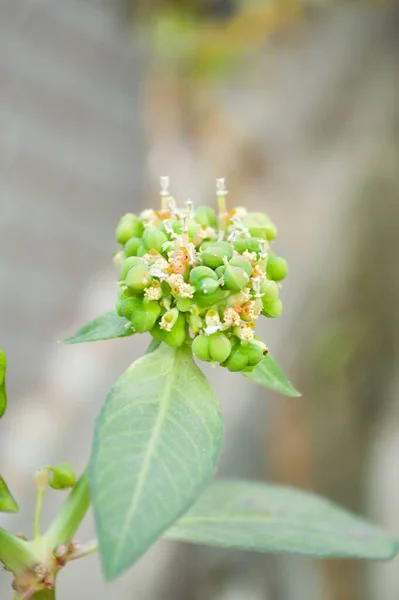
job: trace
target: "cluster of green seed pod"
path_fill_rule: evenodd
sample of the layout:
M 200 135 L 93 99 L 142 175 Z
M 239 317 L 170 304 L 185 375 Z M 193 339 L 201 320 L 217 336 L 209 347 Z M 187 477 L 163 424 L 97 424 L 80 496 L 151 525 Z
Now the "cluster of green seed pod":
M 280 316 L 282 305 L 279 295 L 281 281 L 288 275 L 287 262 L 270 251 L 270 245 L 277 236 L 276 226 L 265 213 L 250 213 L 244 208 L 227 209 L 224 180 L 217 180 L 218 213 L 206 205 L 195 208 L 189 200 L 184 209 L 178 209 L 168 190 L 169 180 L 164 176 L 161 180 L 161 208 L 157 210 L 145 210 L 139 215 L 127 214 L 122 217 L 116 229 L 116 238 L 122 249 L 114 257 L 119 267 L 118 296 L 116 306 L 117 313 L 129 320 L 134 330 L 140 333 L 149 332 L 155 339 L 176 347 L 190 343 L 195 356 L 201 360 L 219 364 L 233 371 L 250 371 L 260 362 L 267 349 L 265 344 L 255 336 L 255 324 L 260 315 L 272 318 Z

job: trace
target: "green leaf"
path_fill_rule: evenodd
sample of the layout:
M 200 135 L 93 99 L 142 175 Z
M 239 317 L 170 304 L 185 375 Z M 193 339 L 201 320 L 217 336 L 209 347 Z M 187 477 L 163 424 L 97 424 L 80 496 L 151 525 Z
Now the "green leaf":
M 0 419 L 4 415 L 7 405 L 7 399 L 5 383 L 7 364 L 6 356 L 0 347 Z
M 7 485 L 2 477 L 0 475 L 0 512 L 7 512 L 16 513 L 19 509 L 17 504 L 10 492 Z
M 208 382 L 193 361 L 191 350 L 186 348 L 174 348 L 162 343 L 159 348 L 139 359 L 122 376 L 110 392 L 96 423 L 90 467 L 90 484 L 103 567 L 106 577 L 112 579 L 129 566 L 179 517 L 189 508 L 213 473 L 218 458 L 222 435 L 221 419 L 217 400 Z
M 382 560 L 392 559 L 397 553 L 399 548 L 399 540 L 389 536 L 383 530 L 315 495 L 287 487 L 270 485 L 254 482 L 230 480 L 213 482 L 205 491 L 191 508 L 166 535 L 168 538 L 192 543 L 247 550 L 278 553 L 291 553 L 319 557 L 345 557 Z
M 132 329 L 131 324 L 128 320 L 118 315 L 115 310 L 111 310 L 95 319 L 81 328 L 74 336 L 62 340 L 62 343 L 67 344 L 76 344 L 90 342 L 100 341 L 131 336 L 135 333 Z
M 264 387 L 268 388 L 281 394 L 291 397 L 298 397 L 302 395 L 298 392 L 287 378 L 272 356 L 268 353 L 256 367 L 252 372 L 243 373 L 247 378 Z

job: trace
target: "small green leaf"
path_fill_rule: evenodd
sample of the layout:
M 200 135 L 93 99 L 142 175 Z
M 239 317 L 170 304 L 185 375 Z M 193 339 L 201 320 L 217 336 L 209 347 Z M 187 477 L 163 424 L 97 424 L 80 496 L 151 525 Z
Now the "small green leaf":
M 132 329 L 131 324 L 128 320 L 118 315 L 115 310 L 111 310 L 95 319 L 81 328 L 74 336 L 62 340 L 62 343 L 67 344 L 76 344 L 90 342 L 100 341 L 131 336 L 135 333 Z
M 90 466 L 90 484 L 103 567 L 106 577 L 112 579 L 129 566 L 179 517 L 189 508 L 213 473 L 219 455 L 222 433 L 221 419 L 217 400 L 205 377 L 194 363 L 190 348 L 175 348 L 163 344 L 158 348 L 139 359 L 122 376 L 110 392 L 96 423 Z
M 19 511 L 18 505 L 17 504 L 10 492 L 7 485 L 2 477 L 0 475 L 0 512 L 8 512 L 15 513 Z
M 247 372 L 243 373 L 247 378 L 264 387 L 268 388 L 281 394 L 291 397 L 298 397 L 302 395 L 298 392 L 287 378 L 272 356 L 268 353 L 256 367 L 252 372 Z
M 7 405 L 7 399 L 5 382 L 7 363 L 6 357 L 4 353 L 0 347 L 0 419 L 4 415 Z
M 399 540 L 389 536 L 384 531 L 347 511 L 316 495 L 286 487 L 253 482 L 232 480 L 214 482 L 209 486 L 192 507 L 165 536 L 169 538 L 199 544 L 274 553 L 289 553 L 319 557 L 359 558 L 381 560 L 391 560 L 399 551 Z

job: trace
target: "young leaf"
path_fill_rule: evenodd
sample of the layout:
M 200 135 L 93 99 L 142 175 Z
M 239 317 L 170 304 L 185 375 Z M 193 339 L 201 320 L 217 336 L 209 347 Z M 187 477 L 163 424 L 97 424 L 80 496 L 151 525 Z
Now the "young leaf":
M 9 512 L 16 513 L 19 509 L 17 504 L 10 492 L 7 485 L 2 477 L 0 475 L 0 512 Z
M 131 336 L 135 333 L 132 329 L 131 324 L 128 320 L 118 315 L 115 310 L 112 310 L 98 317 L 81 328 L 74 336 L 62 340 L 62 343 L 67 344 L 76 344 L 80 343 L 100 341 Z
M 317 557 L 345 557 L 382 560 L 390 560 L 397 554 L 399 547 L 399 540 L 392 538 L 379 528 L 315 495 L 286 487 L 253 482 L 232 480 L 214 482 L 209 486 L 192 507 L 165 535 L 169 538 L 199 544 L 276 553 L 292 553 Z
M 281 369 L 271 355 L 268 353 L 256 367 L 252 372 L 247 372 L 243 373 L 247 378 L 264 387 L 268 388 L 281 394 L 291 397 L 298 397 L 302 395 L 298 392 L 286 377 Z
M 92 499 L 103 567 L 106 577 L 111 580 L 128 567 L 192 504 L 213 472 L 218 458 L 222 434 L 221 419 L 217 400 L 205 377 L 194 363 L 190 349 L 175 348 L 162 343 L 159 348 L 139 359 L 121 377 L 108 395 L 103 408 L 96 422 L 89 474 Z
M 0 347 L 0 419 L 4 415 L 7 405 L 7 400 L 5 383 L 5 379 L 7 366 L 7 362 L 6 357 L 4 353 Z

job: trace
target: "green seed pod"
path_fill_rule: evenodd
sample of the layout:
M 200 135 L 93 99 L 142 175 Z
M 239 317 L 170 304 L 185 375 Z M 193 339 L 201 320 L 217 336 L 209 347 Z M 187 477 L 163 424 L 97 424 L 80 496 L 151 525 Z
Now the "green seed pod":
M 275 225 L 265 213 L 249 213 L 243 217 L 243 223 L 247 228 L 252 236 L 264 239 L 270 241 L 274 240 L 277 236 L 277 229 Z
M 193 268 L 190 272 L 189 276 L 189 280 L 190 284 L 199 289 L 199 285 L 202 279 L 209 278 L 213 279 L 217 282 L 218 277 L 214 271 L 210 268 L 205 266 L 199 266 Z
M 187 225 L 188 234 L 190 239 L 192 240 L 195 236 L 199 230 L 200 228 L 199 224 L 193 219 L 189 219 Z
M 279 288 L 276 281 L 265 279 L 260 286 L 260 293 L 263 294 L 262 301 L 263 303 L 268 302 L 275 299 L 279 297 Z
M 194 298 L 195 304 L 201 309 L 203 309 L 225 302 L 229 295 L 229 290 L 222 290 L 219 288 L 213 293 L 208 295 L 204 295 L 201 291 L 194 293 Z
M 137 264 L 131 268 L 126 276 L 125 280 L 125 284 L 135 293 L 139 293 L 143 292 L 145 288 L 149 286 L 152 280 L 149 270 L 148 266 L 143 263 Z
M 124 245 L 131 237 L 140 237 L 143 231 L 143 227 L 137 216 L 133 214 L 125 214 L 121 219 L 116 229 L 116 238 L 119 244 Z
M 268 278 L 275 281 L 279 281 L 284 279 L 288 274 L 288 264 L 284 259 L 273 254 L 270 254 L 267 261 L 266 273 Z
M 219 363 L 223 362 L 227 360 L 231 352 L 231 344 L 228 338 L 222 333 L 215 333 L 209 337 L 209 355 L 211 360 Z
M 250 342 L 242 347 L 242 351 L 247 355 L 248 361 L 248 366 L 253 367 L 257 365 L 261 361 L 263 357 L 263 352 L 260 346 L 254 342 Z
M 227 242 L 220 241 L 222 242 L 217 242 L 210 246 L 200 254 L 204 265 L 214 269 L 224 264 L 224 259 L 227 258 L 228 260 L 232 258 L 233 251 L 231 245 Z
M 176 308 L 181 312 L 186 312 L 190 311 L 192 304 L 192 299 L 188 298 L 181 298 L 176 301 Z
M 224 273 L 226 267 L 224 266 L 226 265 L 221 265 L 215 269 L 215 272 L 218 278 L 222 277 Z
M 155 325 L 150 331 L 150 333 L 154 339 L 161 342 L 165 341 L 166 330 L 160 328 L 159 322 L 155 324 Z
M 199 292 L 205 295 L 211 295 L 215 293 L 219 286 L 219 282 L 211 278 L 205 277 L 205 278 L 201 279 L 198 286 L 198 284 L 197 283 L 197 288 Z
M 179 347 L 183 345 L 187 337 L 186 323 L 185 318 L 183 314 L 179 313 L 178 317 L 170 332 L 166 330 L 165 334 L 164 341 L 169 345 L 173 347 Z
M 162 244 L 168 241 L 167 235 L 162 231 L 156 228 L 147 228 L 144 232 L 143 236 L 143 240 L 144 244 L 148 250 L 155 250 L 158 252 L 162 252 Z
M 246 257 L 238 255 L 236 255 L 229 261 L 229 265 L 233 266 L 240 267 L 246 272 L 249 277 L 252 275 L 253 267 L 251 263 Z
M 48 472 L 49 476 L 48 483 L 50 487 L 56 490 L 65 490 L 71 488 L 73 488 L 76 482 L 76 476 L 71 466 L 67 463 L 61 463 L 56 467 L 49 467 Z
M 119 281 L 124 281 L 130 269 L 134 266 L 138 264 L 142 264 L 142 262 L 140 258 L 136 257 L 128 257 L 122 262 L 120 266 L 119 277 Z
M 132 312 L 137 308 L 137 303 L 141 303 L 143 301 L 135 296 L 126 296 L 123 292 L 118 298 L 116 305 L 116 310 L 119 316 L 123 317 L 131 321 Z
M 194 338 L 192 345 L 192 351 L 196 357 L 203 361 L 210 361 L 211 359 L 209 352 L 209 337 L 203 334 L 201 334 Z
M 136 237 L 131 237 L 126 243 L 124 249 L 124 253 L 126 257 L 138 256 L 137 255 L 137 251 L 140 246 L 142 243 L 142 238 Z
M 267 317 L 272 318 L 276 318 L 280 316 L 282 312 L 282 302 L 280 298 L 276 298 L 276 299 L 268 301 L 263 304 L 263 309 L 261 314 Z
M 161 313 L 161 309 L 157 301 L 153 301 L 145 302 L 138 298 L 135 299 L 140 301 L 136 306 L 132 312 L 131 317 L 131 321 L 134 329 L 140 333 L 144 333 L 151 330 L 154 327 L 157 320 Z
M 215 241 L 213 240 L 206 240 L 202 242 L 199 247 L 199 251 L 201 251 L 201 252 L 207 249 L 215 244 Z
M 249 237 L 247 238 L 239 238 L 235 240 L 233 244 L 234 248 L 237 252 L 242 253 L 246 250 L 250 252 L 260 252 L 261 247 L 260 240 L 254 237 Z
M 240 345 L 235 348 L 233 348 L 230 355 L 227 360 L 222 366 L 226 366 L 229 371 L 236 372 L 241 371 L 248 366 L 248 357 L 242 350 Z
M 142 257 L 146 254 L 148 254 L 148 250 L 144 243 L 143 243 L 138 247 L 137 251 L 137 255 L 138 257 Z
M 249 276 L 243 268 L 236 266 L 232 266 L 229 264 L 226 268 L 224 274 L 224 286 L 228 289 L 236 292 L 240 291 L 248 285 L 249 280 Z
M 206 206 L 201 206 L 196 209 L 194 216 L 195 221 L 201 225 L 205 227 L 216 227 L 217 220 L 215 212 L 210 208 Z

